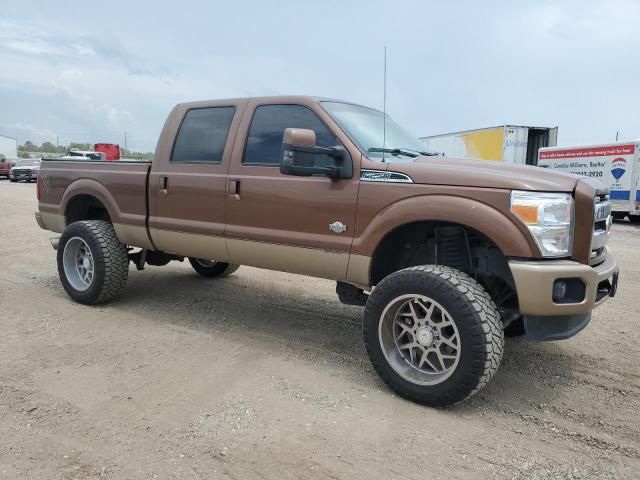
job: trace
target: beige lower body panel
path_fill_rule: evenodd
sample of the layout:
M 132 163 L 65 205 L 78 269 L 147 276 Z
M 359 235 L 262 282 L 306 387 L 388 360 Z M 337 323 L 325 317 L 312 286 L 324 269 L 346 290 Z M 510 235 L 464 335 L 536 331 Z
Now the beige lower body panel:
M 337 280 L 345 280 L 346 278 L 349 254 L 324 250 L 261 242 L 228 238 L 227 243 L 230 261 L 234 263 L 281 271 Z
M 365 289 L 370 287 L 370 279 L 371 257 L 354 254 L 350 254 L 346 281 Z
M 225 239 L 222 237 L 155 229 L 151 229 L 151 234 L 157 248 L 167 253 L 171 253 L 176 255 L 228 262 L 229 258 Z
M 120 241 L 125 244 L 146 249 L 153 249 L 153 246 L 150 241 L 147 232 L 146 227 L 142 226 L 135 226 L 123 224 L 113 224 L 117 236 Z
M 347 282 L 365 288 L 369 286 L 369 275 L 370 257 L 340 252 L 264 242 L 163 230 L 152 229 L 151 234 L 158 249 L 176 255 L 214 260 L 238 264 Z M 117 230 L 119 238 L 129 244 L 142 247 L 142 231 L 126 228 L 121 232 Z
M 598 284 L 610 278 L 619 270 L 614 257 L 608 250 L 605 259 L 599 266 L 593 267 L 568 260 L 548 261 L 508 261 L 513 276 L 518 298 L 520 313 L 524 315 L 543 316 L 578 315 L 587 313 L 607 300 L 606 296 L 598 301 L 596 300 Z M 552 299 L 553 285 L 556 279 L 580 278 L 585 285 L 585 298 L 581 303 L 560 304 L 554 303 Z
M 53 231 L 53 232 L 62 233 L 66 227 L 64 215 L 49 212 L 41 211 L 36 211 L 35 213 L 36 219 L 40 227 L 46 230 Z

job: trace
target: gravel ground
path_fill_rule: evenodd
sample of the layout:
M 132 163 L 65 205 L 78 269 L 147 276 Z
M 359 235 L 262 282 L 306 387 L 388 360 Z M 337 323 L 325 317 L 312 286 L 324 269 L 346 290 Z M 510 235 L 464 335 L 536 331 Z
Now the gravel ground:
M 2 179 L 0 183 L 0 333 L 0 479 L 302 478 L 591 479 L 639 478 L 640 471 L 640 334 L 637 329 L 640 286 L 640 229 L 623 222 L 614 225 L 611 243 L 622 269 L 619 296 L 598 309 L 590 326 L 572 340 L 539 344 L 520 339 L 508 341 L 501 368 L 488 387 L 463 405 L 441 410 L 418 406 L 393 395 L 381 382 L 369 364 L 361 339 L 360 308 L 342 306 L 336 298 L 333 282 L 245 267 L 225 280 L 200 279 L 185 262 L 131 272 L 125 294 L 114 303 L 94 308 L 71 303 L 59 283 L 48 233 L 39 229 L 32 215 L 36 205 L 34 184 L 12 184 Z

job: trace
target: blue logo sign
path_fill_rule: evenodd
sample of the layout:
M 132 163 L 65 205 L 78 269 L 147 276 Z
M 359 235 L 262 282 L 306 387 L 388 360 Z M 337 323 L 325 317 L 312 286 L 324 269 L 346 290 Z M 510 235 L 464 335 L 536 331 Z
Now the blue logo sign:
M 623 176 L 626 171 L 626 161 L 623 157 L 618 157 L 612 161 L 612 167 L 611 172 L 615 180 L 619 180 Z

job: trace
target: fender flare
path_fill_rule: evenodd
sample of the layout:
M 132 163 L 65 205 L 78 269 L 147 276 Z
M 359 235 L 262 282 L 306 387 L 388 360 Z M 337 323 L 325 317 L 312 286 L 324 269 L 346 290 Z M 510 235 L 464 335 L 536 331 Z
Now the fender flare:
M 122 213 L 119 209 L 115 200 L 112 195 L 105 186 L 95 180 L 83 178 L 74 181 L 66 188 L 64 193 L 60 202 L 59 213 L 65 217 L 66 224 L 66 215 L 69 202 L 79 195 L 85 195 L 94 197 L 102 203 L 107 211 L 113 224 L 122 223 Z
M 353 242 L 352 253 L 369 257 L 373 257 L 377 248 L 388 234 L 397 228 L 407 224 L 423 221 L 439 221 L 456 223 L 473 229 L 484 235 L 495 244 L 505 256 L 526 258 L 539 257 L 540 252 L 526 226 L 513 216 L 508 215 L 487 204 L 466 197 L 434 194 L 432 195 L 421 195 L 400 200 L 389 205 L 380 211 Z

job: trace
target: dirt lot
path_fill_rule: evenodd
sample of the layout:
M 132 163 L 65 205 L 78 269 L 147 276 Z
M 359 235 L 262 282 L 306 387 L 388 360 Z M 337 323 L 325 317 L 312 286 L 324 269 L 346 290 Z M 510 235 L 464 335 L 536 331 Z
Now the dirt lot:
M 640 281 L 640 229 L 623 222 L 614 226 L 612 244 L 622 268 L 619 296 L 598 310 L 591 325 L 576 338 L 562 342 L 537 344 L 521 340 L 508 341 L 502 367 L 488 388 L 463 405 L 444 410 L 427 409 L 396 397 L 384 386 L 370 366 L 361 342 L 360 309 L 339 304 L 332 282 L 244 267 L 227 280 L 202 279 L 184 263 L 131 272 L 125 296 L 107 306 L 87 307 L 70 302 L 59 283 L 48 233 L 38 228 L 32 215 L 36 205 L 34 184 L 13 184 L 0 180 L 0 456 L 0 479 L 181 478 L 507 478 L 639 478 L 640 472 L 640 335 L 638 328 Z

